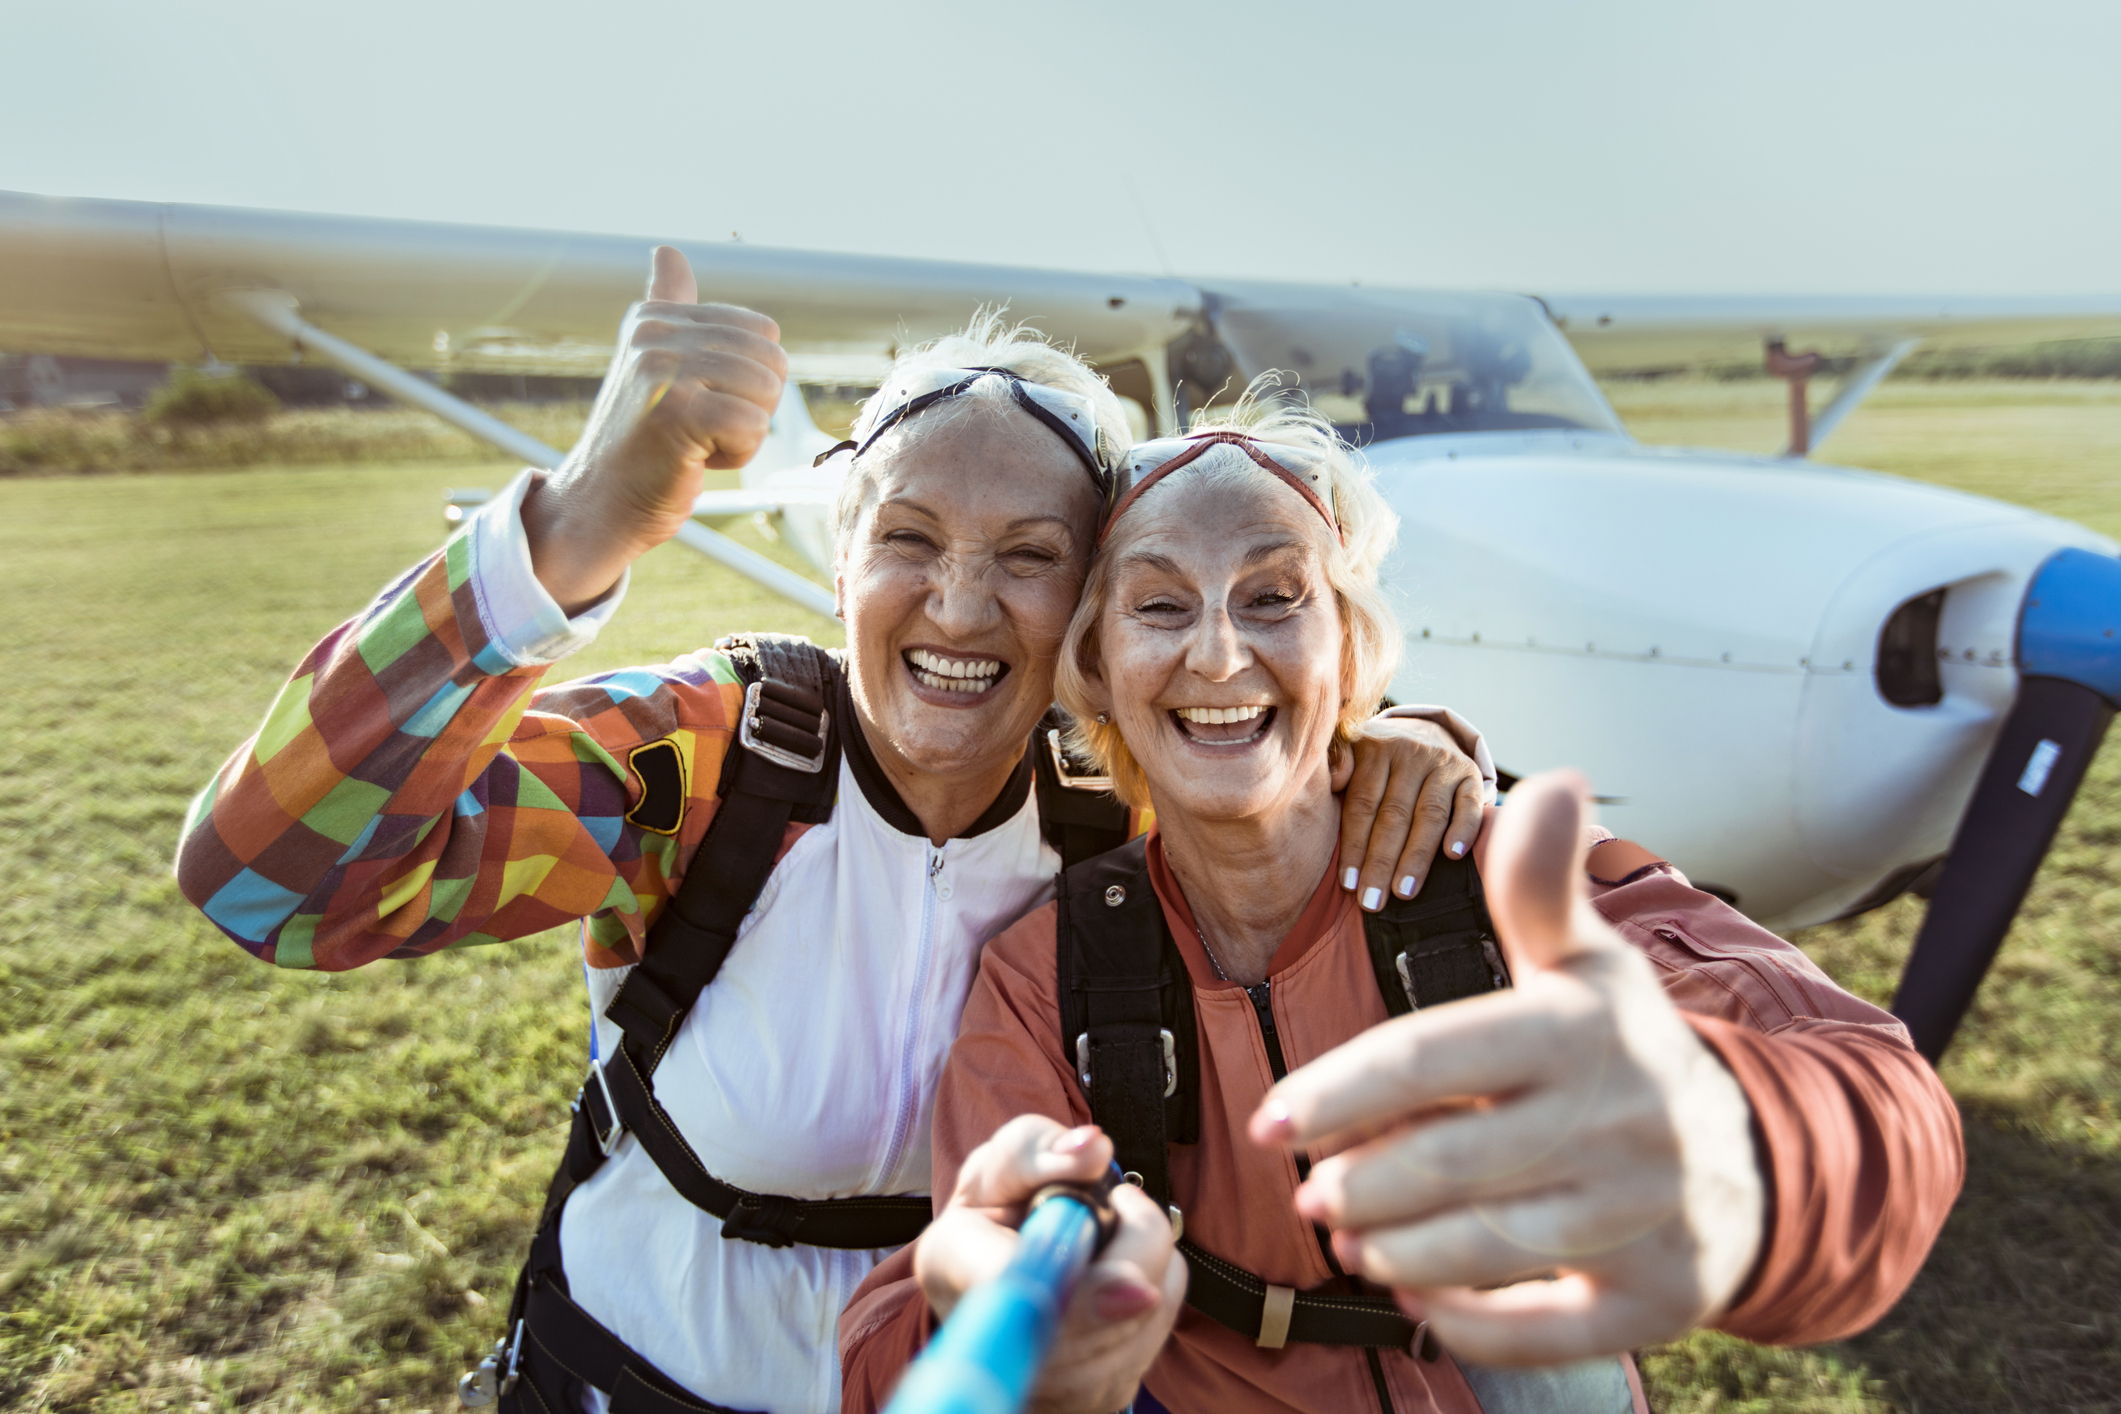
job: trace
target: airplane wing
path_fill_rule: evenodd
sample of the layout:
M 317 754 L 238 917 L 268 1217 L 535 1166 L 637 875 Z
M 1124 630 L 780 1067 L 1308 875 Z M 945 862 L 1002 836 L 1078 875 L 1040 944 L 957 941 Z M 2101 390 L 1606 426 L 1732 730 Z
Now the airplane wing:
M 230 292 L 268 290 L 293 297 L 304 319 L 400 367 L 516 372 L 601 373 L 622 311 L 641 296 L 651 239 L 184 205 L 60 198 L 0 191 L 0 348 L 95 357 L 273 363 L 289 356 L 289 341 L 228 302 Z M 880 368 L 893 348 L 961 327 L 980 304 L 1001 305 L 1096 361 L 1166 345 L 1195 317 L 1199 296 L 1176 280 L 776 249 L 735 243 L 673 241 L 690 260 L 704 298 L 743 304 L 774 316 L 800 372 L 820 379 Z
M 1475 569 L 1455 578 L 1479 591 L 1462 631 L 1420 629 L 1427 656 L 1464 649 L 1453 698 L 1515 707 L 1569 701 L 1518 723 L 1516 751 L 1552 729 L 1551 760 L 1698 761 L 1688 778 L 1630 806 L 1647 825 L 1706 800 L 1705 826 L 1731 833 L 1729 885 L 1866 908 L 1886 899 L 1935 860 L 1886 858 L 1836 874 L 1813 846 L 1772 858 L 1761 843 L 1759 794 L 1731 788 L 1736 762 L 1766 759 L 1730 749 L 1725 698 L 1750 692 L 1794 738 L 1815 701 L 1829 714 L 1804 742 L 1848 744 L 1857 708 L 1872 715 L 1867 760 L 1959 832 L 1932 915 L 1902 996 L 1927 1053 L 1936 1055 L 1994 950 L 2121 694 L 2121 574 L 2109 543 L 2071 525 L 2007 534 L 2014 510 L 1932 492 L 1941 514 L 1984 517 L 1968 564 L 1912 566 L 1904 583 L 1877 580 L 1868 550 L 1843 572 L 1856 627 L 1839 639 L 1799 634 L 1762 662 L 1733 662 L 1757 626 L 1742 608 L 1774 577 L 1733 573 L 1746 537 L 1776 565 L 1826 563 L 1823 530 L 1848 531 L 1851 500 L 1886 493 L 1827 467 L 1799 478 L 1760 458 L 1662 457 L 1633 446 L 1588 374 L 1760 360 L 1762 338 L 1864 359 L 1809 430 L 1817 440 L 1918 340 L 1955 344 L 2121 335 L 2121 296 L 2047 300 L 1546 296 L 1175 280 L 679 241 L 706 297 L 758 308 L 779 321 L 795 371 L 767 444 L 738 487 L 701 495 L 679 539 L 801 605 L 832 614 L 830 590 L 700 522 L 757 513 L 805 559 L 830 572 L 839 464 L 811 465 L 832 439 L 811 422 L 799 383 L 869 380 L 898 345 L 962 327 L 978 305 L 1001 305 L 1092 360 L 1164 430 L 1275 367 L 1399 472 L 1384 485 L 1419 528 L 1428 560 L 1451 549 L 1443 509 L 1462 497 Z M 648 239 L 0 193 L 0 349 L 91 357 L 264 363 L 315 355 L 540 467 L 562 456 L 410 370 L 598 373 L 645 272 Z M 1710 551 L 1690 583 L 1658 559 L 1639 598 L 1662 618 L 1631 620 L 1613 590 L 1631 564 L 1582 530 L 1618 513 L 1633 544 L 1641 504 L 1676 517 L 1669 541 Z M 1769 785 L 1845 785 L 1839 758 L 1797 753 Z M 1576 580 L 1553 578 L 1560 553 L 1524 558 L 1535 531 L 1593 555 Z M 1861 807 L 1822 812 L 1843 830 L 1901 796 L 1874 791 Z M 1539 690 L 1561 663 L 1578 665 L 1596 692 Z M 1938 685 L 1961 677 L 2001 696 L 1963 709 Z M 1713 494 L 1745 480 L 1759 502 L 1719 516 Z M 1514 605 L 1546 615 L 1547 627 L 1492 631 Z M 1958 730 L 1956 755 L 1926 746 L 1915 724 Z M 1676 714 L 1668 731 L 1647 735 L 1656 709 Z M 1700 852 L 1703 827 L 1673 835 Z M 1673 634 L 1702 638 L 1690 658 Z M 458 515 L 479 493 L 453 492 Z
M 1829 355 L 1869 355 L 1913 339 L 1930 348 L 2014 344 L 2121 336 L 2121 292 L 2110 296 L 2062 297 L 1675 296 L 1552 294 L 1538 296 L 1588 367 L 1598 375 L 1722 365 L 1759 365 L 1764 338 L 1785 337 L 1793 348 L 1816 349 Z

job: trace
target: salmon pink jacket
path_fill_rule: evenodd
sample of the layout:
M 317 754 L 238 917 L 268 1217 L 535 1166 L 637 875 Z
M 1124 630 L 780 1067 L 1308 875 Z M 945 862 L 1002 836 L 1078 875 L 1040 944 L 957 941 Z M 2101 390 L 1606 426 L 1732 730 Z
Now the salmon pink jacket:
M 1657 968 L 1669 996 L 1738 1080 L 1751 1104 L 1770 1203 L 1758 1266 L 1716 1328 L 1753 1341 L 1800 1344 L 1842 1337 L 1873 1323 L 1895 1302 L 1920 1267 L 1960 1188 L 1964 1162 L 1957 1108 L 1893 1016 L 1840 990 L 1801 951 L 1690 884 L 1677 869 L 1626 841 L 1605 839 L 1589 856 L 1594 907 Z M 1253 1005 L 1242 986 L 1218 978 L 1201 948 L 1187 902 L 1151 835 L 1149 873 L 1193 984 L 1201 1059 L 1201 1142 L 1172 1147 L 1171 1180 L 1189 1240 L 1275 1284 L 1306 1291 L 1335 1281 L 1309 1225 L 1294 1212 L 1298 1170 L 1290 1153 L 1252 1144 L 1245 1125 L 1274 1080 Z M 946 1202 L 967 1154 L 1013 1116 L 1038 1112 L 1072 1127 L 1091 1118 L 1062 1041 L 1056 990 L 1056 909 L 1049 903 L 1000 934 L 987 948 L 937 1093 L 932 1148 L 935 1201 Z M 1380 1404 L 1369 1363 L 1359 1348 L 1293 1344 L 1267 1349 L 1187 1307 L 1144 1383 L 1173 1412 L 1358 1411 Z M 1273 1020 L 1291 1070 L 1386 1019 L 1357 908 L 1329 872 L 1268 967 Z M 869 1274 L 840 1321 L 844 1408 L 852 1414 L 878 1409 L 935 1324 L 914 1279 L 910 1246 Z M 1392 1411 L 1479 1414 L 1481 1406 L 1447 1350 L 1432 1360 L 1398 1350 L 1380 1353 Z

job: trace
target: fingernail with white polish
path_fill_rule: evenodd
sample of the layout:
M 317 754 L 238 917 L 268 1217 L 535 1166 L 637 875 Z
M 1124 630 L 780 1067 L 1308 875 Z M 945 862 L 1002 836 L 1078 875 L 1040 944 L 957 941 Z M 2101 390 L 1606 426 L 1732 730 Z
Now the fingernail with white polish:
M 1464 842 L 1454 842 L 1450 849 L 1450 853 L 1454 858 L 1463 856 L 1466 851 L 1466 846 Z
M 1416 876 L 1410 874 L 1399 881 L 1397 891 L 1401 897 L 1412 897 L 1418 882 Z
M 1343 888 L 1352 891 L 1357 885 L 1359 878 L 1359 871 L 1357 867 L 1351 866 L 1346 869 L 1343 876 Z
M 1380 906 L 1382 899 L 1382 890 L 1373 886 L 1364 892 L 1362 899 L 1362 907 L 1367 910 L 1373 910 Z

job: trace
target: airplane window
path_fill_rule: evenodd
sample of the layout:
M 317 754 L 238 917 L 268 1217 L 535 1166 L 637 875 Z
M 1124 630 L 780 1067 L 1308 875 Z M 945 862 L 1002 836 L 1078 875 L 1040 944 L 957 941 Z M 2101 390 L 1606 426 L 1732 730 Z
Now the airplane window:
M 1353 287 L 1322 303 L 1316 289 L 1286 292 L 1266 285 L 1234 285 L 1213 291 L 1208 310 L 1216 341 L 1237 373 L 1220 402 L 1258 373 L 1277 368 L 1358 446 L 1411 435 L 1571 428 L 1620 434 L 1620 423 L 1573 350 L 1536 300 L 1510 295 L 1449 292 L 1371 291 Z M 1198 350 L 1188 350 L 1190 363 L 1203 362 Z

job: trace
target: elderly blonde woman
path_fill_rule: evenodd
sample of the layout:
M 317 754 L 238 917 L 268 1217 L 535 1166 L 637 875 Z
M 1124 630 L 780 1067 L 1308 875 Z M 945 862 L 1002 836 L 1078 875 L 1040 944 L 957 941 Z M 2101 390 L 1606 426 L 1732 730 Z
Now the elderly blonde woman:
M 177 863 L 183 889 L 228 934 L 269 963 L 329 970 L 525 935 L 582 918 L 595 1047 L 569 1139 L 492 1367 L 467 1395 L 521 1409 L 831 1411 L 839 1402 L 834 1319 L 868 1269 L 927 1223 L 931 1094 L 985 939 L 1046 898 L 1066 840 L 1047 813 L 1025 745 L 1051 702 L 1052 662 L 1081 585 L 1126 418 L 1100 378 L 1068 354 L 989 322 L 901 358 L 858 422 L 841 505 L 836 590 L 849 644 L 844 660 L 773 638 L 551 686 L 543 678 L 616 611 L 631 561 L 684 524 L 706 467 L 739 467 L 761 442 L 787 367 L 768 318 L 699 303 L 681 255 L 664 249 L 580 445 L 555 474 L 526 473 L 450 542 L 310 652 L 265 721 L 197 802 Z M 1478 825 L 1479 771 L 1418 721 L 1401 737 L 1364 742 L 1373 786 L 1395 820 L 1460 803 L 1452 846 L 1466 847 Z M 1443 822 L 1426 832 L 1387 827 L 1367 888 L 1426 871 Z
M 1643 1405 L 1625 1350 L 1705 1322 L 1758 1340 L 1807 1341 L 1845 1334 L 1878 1317 L 1913 1276 L 1956 1194 L 1961 1165 L 1955 1109 L 1892 1018 L 1837 989 L 1809 962 L 1636 846 L 1587 832 L 1580 783 L 1554 776 L 1520 784 L 1481 848 L 1499 951 L 1476 873 L 1438 867 L 1421 902 L 1367 920 L 1336 888 L 1335 778 L 1400 641 L 1375 585 L 1393 518 L 1327 428 L 1285 414 L 1138 447 L 1062 653 L 1060 693 L 1126 798 L 1155 806 L 1154 832 L 1065 873 L 1058 896 L 990 943 L 938 1091 L 934 1145 L 938 1222 L 867 1281 L 840 1325 L 848 1409 L 873 1410 L 959 1294 L 1005 1262 L 1025 1199 L 1046 1182 L 1094 1179 L 1113 1158 L 1144 1191 L 1118 1190 L 1119 1233 L 1078 1290 L 1037 1397 L 1045 1411 L 1135 1408 L 1233 1414 L 1256 1410 L 1619 1411 Z

